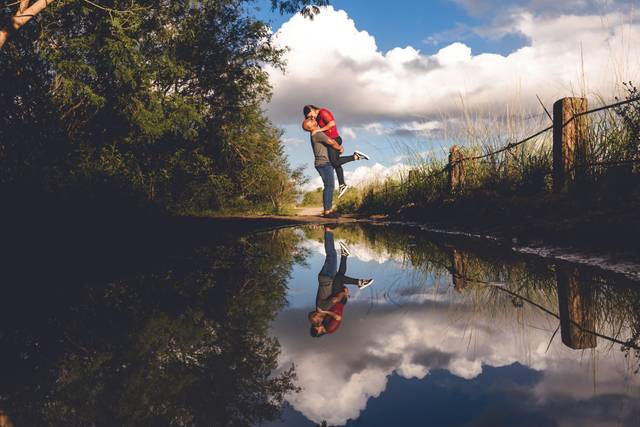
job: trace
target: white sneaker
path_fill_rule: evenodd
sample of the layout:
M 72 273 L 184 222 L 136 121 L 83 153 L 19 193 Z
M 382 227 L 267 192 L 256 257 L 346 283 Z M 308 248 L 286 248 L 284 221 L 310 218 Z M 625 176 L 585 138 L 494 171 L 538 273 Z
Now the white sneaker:
M 339 186 L 338 191 L 338 199 L 341 198 L 350 187 L 346 184 L 343 184 Z
M 346 244 L 342 241 L 339 241 L 339 244 L 342 256 L 347 256 L 347 257 L 351 255 L 351 253 L 349 249 Z
M 361 290 L 366 288 L 371 285 L 374 281 L 374 279 L 359 279 L 358 282 L 358 288 Z
M 355 160 L 369 160 L 369 156 L 364 153 L 361 152 L 356 150 L 355 152 L 354 150 L 354 156 Z

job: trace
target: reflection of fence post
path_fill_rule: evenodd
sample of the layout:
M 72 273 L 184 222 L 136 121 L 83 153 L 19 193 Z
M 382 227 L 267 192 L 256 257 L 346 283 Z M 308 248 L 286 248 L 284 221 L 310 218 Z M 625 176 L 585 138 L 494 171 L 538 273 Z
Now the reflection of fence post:
M 464 163 L 462 160 L 464 157 L 461 151 L 457 145 L 455 145 L 450 148 L 448 169 L 449 175 L 449 186 L 451 194 L 460 194 L 464 189 L 465 179 L 466 173 L 465 175 Z
M 594 331 L 595 328 L 592 307 L 592 301 L 591 286 L 587 283 L 580 283 L 580 276 L 577 268 L 568 266 L 558 265 L 556 274 L 557 280 L 560 318 L 561 326 L 561 334 L 563 343 L 573 349 L 582 349 L 595 348 L 597 343 L 595 334 L 586 331 Z
M 588 101 L 584 98 L 564 98 L 554 103 L 553 132 L 553 187 L 555 192 L 564 191 L 566 187 L 571 185 L 586 172 L 581 168 L 575 167 L 585 164 L 586 153 L 587 119 L 585 115 L 574 118 L 576 114 L 588 111 Z
M 466 270 L 467 258 L 466 254 L 461 252 L 456 249 L 452 249 L 452 277 L 454 288 L 458 293 L 462 293 L 465 289 L 467 285 L 466 276 Z

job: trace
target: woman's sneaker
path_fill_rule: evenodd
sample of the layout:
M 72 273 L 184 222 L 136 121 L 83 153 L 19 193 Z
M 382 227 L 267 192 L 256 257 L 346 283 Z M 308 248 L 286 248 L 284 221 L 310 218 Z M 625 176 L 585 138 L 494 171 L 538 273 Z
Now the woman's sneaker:
M 346 184 L 341 184 L 338 189 L 338 199 L 341 198 L 350 187 Z
M 358 281 L 358 285 L 357 285 L 360 290 L 364 289 L 371 285 L 374 281 L 374 279 L 359 279 Z
M 351 253 L 349 249 L 346 244 L 342 241 L 339 241 L 340 251 L 341 249 L 341 255 L 347 257 L 351 255 Z
M 369 160 L 369 156 L 361 152 L 356 150 L 355 152 L 354 150 L 354 156 L 355 160 Z

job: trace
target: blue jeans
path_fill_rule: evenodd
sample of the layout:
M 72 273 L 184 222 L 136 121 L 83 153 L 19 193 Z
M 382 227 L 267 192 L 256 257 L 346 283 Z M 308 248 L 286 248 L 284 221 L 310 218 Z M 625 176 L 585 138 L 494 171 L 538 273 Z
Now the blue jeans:
M 329 163 L 322 165 L 316 166 L 316 169 L 320 175 L 322 179 L 324 187 L 323 194 L 323 207 L 325 211 L 331 210 L 333 203 L 333 194 L 335 186 L 334 177 L 334 167 Z
M 337 252 L 335 248 L 334 239 L 333 233 L 329 231 L 325 231 L 324 236 L 324 246 L 326 255 L 325 262 L 319 274 L 321 276 L 327 277 L 333 279 L 336 275 L 338 268 L 337 256 Z

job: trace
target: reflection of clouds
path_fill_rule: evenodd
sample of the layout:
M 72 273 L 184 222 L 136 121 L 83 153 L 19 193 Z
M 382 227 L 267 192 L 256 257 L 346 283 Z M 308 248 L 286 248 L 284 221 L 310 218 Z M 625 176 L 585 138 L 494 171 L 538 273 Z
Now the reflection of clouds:
M 370 262 L 374 262 L 378 264 L 383 264 L 390 261 L 394 261 L 399 263 L 403 263 L 403 257 L 390 254 L 387 250 L 374 250 L 370 247 L 364 244 L 359 243 L 357 244 L 353 244 L 349 243 L 347 246 L 349 247 L 351 254 L 350 258 L 354 258 L 366 263 Z M 313 240 L 306 240 L 300 245 L 306 249 L 321 254 L 322 256 L 326 255 L 323 243 Z M 336 238 L 335 242 L 337 250 L 339 250 L 337 244 L 340 239 Z
M 636 399 L 640 396 L 638 378 L 628 377 L 624 359 L 616 348 L 611 351 L 603 342 L 595 353 L 574 351 L 562 346 L 559 335 L 547 353 L 548 343 L 557 322 L 534 311 L 526 313 L 526 327 L 516 320 L 517 314 L 506 315 L 511 321 L 473 312 L 472 306 L 465 304 L 450 305 L 442 302 L 426 302 L 421 305 L 411 305 L 397 311 L 388 306 L 377 306 L 370 314 L 368 305 L 351 303 L 345 309 L 345 319 L 339 331 L 332 335 L 317 339 L 309 338 L 305 312 L 292 310 L 281 314 L 273 326 L 282 346 L 282 365 L 295 364 L 302 393 L 288 396 L 289 403 L 312 421 L 319 423 L 325 420 L 330 424 L 343 425 L 350 419 L 357 419 L 370 398 L 379 396 L 386 389 L 387 379 L 392 373 L 408 378 L 423 378 L 435 369 L 443 369 L 460 378 L 473 379 L 482 373 L 483 366 L 501 367 L 517 363 L 545 373 L 534 389 L 526 391 L 527 395 L 522 404 L 548 407 L 567 423 L 570 418 L 582 419 L 587 426 L 588 419 L 578 413 L 562 417 L 563 405 L 575 405 L 582 400 L 590 399 L 603 405 L 613 398 L 618 405 L 625 402 L 624 394 Z M 588 410 L 595 421 L 592 425 L 603 425 L 602 418 L 608 411 L 603 407 Z M 638 410 L 638 401 L 628 400 L 626 405 Z M 595 359 L 597 370 L 592 367 Z

